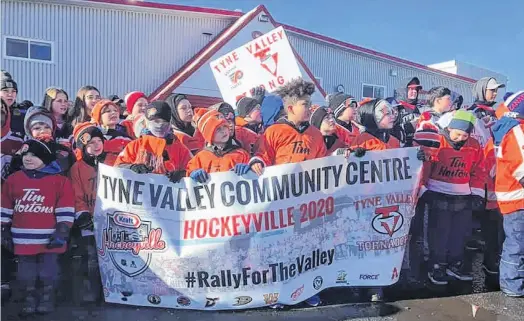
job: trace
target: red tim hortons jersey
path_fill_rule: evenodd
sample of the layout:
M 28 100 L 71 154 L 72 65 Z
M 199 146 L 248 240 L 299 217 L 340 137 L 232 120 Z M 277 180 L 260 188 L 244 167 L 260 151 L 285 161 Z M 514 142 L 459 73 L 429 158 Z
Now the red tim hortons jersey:
M 14 254 L 19 255 L 34 255 L 42 253 L 64 253 L 67 245 L 53 249 L 47 249 L 46 245 L 48 244 L 51 236 L 55 231 L 56 224 L 62 222 L 71 226 L 74 220 L 74 201 L 73 190 L 70 180 L 65 176 L 58 174 L 49 174 L 42 177 L 35 177 L 41 173 L 29 174 L 22 170 L 9 176 L 2 187 L 1 202 L 1 225 L 11 225 L 14 247 Z

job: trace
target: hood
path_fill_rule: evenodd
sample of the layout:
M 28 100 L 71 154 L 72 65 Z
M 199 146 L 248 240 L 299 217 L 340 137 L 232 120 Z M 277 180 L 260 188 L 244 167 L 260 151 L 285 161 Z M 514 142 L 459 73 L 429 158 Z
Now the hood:
M 26 134 L 29 138 L 33 139 L 33 138 L 30 131 L 29 124 L 30 119 L 36 115 L 41 114 L 51 119 L 53 125 L 52 129 L 53 133 L 56 128 L 56 123 L 55 118 L 51 115 L 49 111 L 42 107 L 34 106 L 28 109 L 24 118 L 24 129 Z
M 480 79 L 474 84 L 474 85 L 472 89 L 473 98 L 475 103 L 477 104 L 489 106 L 493 106 L 496 102 L 487 102 L 485 97 L 485 93 L 488 82 L 492 79 L 495 79 L 492 77 L 484 77 Z
M 261 107 L 261 112 L 263 123 L 264 129 L 271 125 L 275 123 L 280 117 L 283 109 L 283 103 L 281 98 L 277 96 L 273 95 L 269 95 L 264 98 Z
M 511 117 L 504 116 L 493 125 L 492 130 L 494 140 L 494 144 L 495 146 L 499 146 L 503 138 L 513 127 L 517 126 L 523 122 L 524 122 L 524 121 L 516 119 Z
M 195 128 L 191 122 L 185 122 L 181 120 L 178 114 L 177 107 L 182 100 L 187 99 L 185 95 L 181 94 L 172 94 L 167 97 L 165 101 L 169 106 L 171 110 L 171 123 L 174 128 L 187 134 L 190 136 L 194 136 Z
M 57 162 L 57 161 L 53 161 L 43 168 L 38 170 L 31 170 L 23 169 L 24 173 L 25 173 L 29 176 L 35 178 L 41 178 L 48 175 L 54 175 L 59 174 L 63 171 Z
M 375 112 L 376 104 L 373 102 L 368 102 L 359 107 L 358 112 L 358 118 L 357 122 L 366 128 L 366 131 L 376 131 L 378 130 L 378 126 L 375 119 Z

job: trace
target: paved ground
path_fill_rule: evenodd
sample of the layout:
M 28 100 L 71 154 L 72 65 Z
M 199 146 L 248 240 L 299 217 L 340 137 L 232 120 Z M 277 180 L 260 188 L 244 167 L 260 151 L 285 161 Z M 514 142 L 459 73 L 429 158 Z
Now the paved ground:
M 321 293 L 323 306 L 316 308 L 306 308 L 300 304 L 292 309 L 276 311 L 269 309 L 258 309 L 239 312 L 215 312 L 185 311 L 168 309 L 133 307 L 111 304 L 103 304 L 99 306 L 85 307 L 72 306 L 67 300 L 60 302 L 56 312 L 51 315 L 31 317 L 27 320 L 58 321 L 166 321 L 180 320 L 203 321 L 241 321 L 248 320 L 261 321 L 296 320 L 307 321 L 328 320 L 332 321 L 355 320 L 392 320 L 463 321 L 470 320 L 495 321 L 524 320 L 524 299 L 507 298 L 493 287 L 493 282 L 486 282 L 481 269 L 482 253 L 470 253 L 473 261 L 474 281 L 470 283 L 454 282 L 445 287 L 434 287 L 427 283 L 424 268 L 417 277 L 403 270 L 401 278 L 397 284 L 385 290 L 387 302 L 380 304 L 362 303 L 367 300 L 354 289 L 346 288 L 327 289 Z M 17 315 L 20 306 L 16 297 L 1 308 L 1 321 L 21 320 Z M 472 310 L 477 308 L 475 318 Z

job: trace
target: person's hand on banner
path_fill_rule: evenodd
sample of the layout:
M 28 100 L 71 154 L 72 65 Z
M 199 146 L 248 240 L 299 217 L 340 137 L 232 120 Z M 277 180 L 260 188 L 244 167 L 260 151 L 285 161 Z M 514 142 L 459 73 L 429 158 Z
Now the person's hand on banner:
M 167 172 L 166 175 L 171 183 L 177 183 L 183 178 L 186 176 L 186 171 L 184 170 L 181 170 L 177 171 Z
M 250 171 L 250 166 L 247 164 L 236 164 L 233 170 L 235 174 L 240 175 L 240 176 L 246 174 Z
M 263 175 L 264 167 L 261 162 L 256 162 L 252 164 L 251 163 L 250 168 L 253 172 L 259 176 Z
M 195 181 L 200 183 L 204 183 L 209 179 L 209 175 L 205 170 L 201 169 L 196 169 L 198 170 L 195 170 L 190 173 L 190 177 Z
M 265 91 L 264 87 L 260 86 L 259 87 L 255 87 L 250 90 L 250 93 L 253 99 L 254 99 L 260 104 L 262 104 L 263 101 L 265 96 Z
M 353 148 L 352 152 L 355 156 L 361 158 L 359 157 L 363 157 L 366 153 L 366 149 L 361 147 L 358 147 L 354 149 Z
M 144 174 L 151 173 L 153 170 L 153 168 L 147 165 L 143 164 L 134 164 L 130 166 L 130 170 L 131 170 L 138 174 Z
M 89 212 L 85 211 L 86 212 L 81 212 L 79 216 L 75 220 L 75 225 L 76 225 L 81 229 L 93 231 L 94 228 L 93 221 L 91 214 Z
M 426 161 L 426 157 L 424 151 L 421 149 L 420 148 L 417 152 L 417 159 L 421 161 Z

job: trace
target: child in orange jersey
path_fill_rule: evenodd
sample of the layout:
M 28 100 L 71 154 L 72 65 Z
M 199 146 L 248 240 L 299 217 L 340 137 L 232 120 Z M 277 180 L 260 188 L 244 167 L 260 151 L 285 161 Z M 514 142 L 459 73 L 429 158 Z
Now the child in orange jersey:
M 312 108 L 310 120 L 311 125 L 317 128 L 321 131 L 328 155 L 333 154 L 337 149 L 342 148 L 346 148 L 348 147 L 342 139 L 342 138 L 338 136 L 337 125 L 336 126 L 334 115 L 331 110 L 325 107 Z
M 327 155 L 327 150 L 323 141 L 322 133 L 316 128 L 309 125 L 311 97 L 315 89 L 313 84 L 299 78 L 289 82 L 280 88 L 277 93 L 282 97 L 286 113 L 286 117 L 280 119 L 274 124 L 269 127 L 261 137 L 258 150 L 250 162 L 251 168 L 256 174 L 261 175 L 265 166 L 294 163 L 323 157 Z
M 171 123 L 174 134 L 182 144 L 190 150 L 192 154 L 195 154 L 203 148 L 205 144 L 204 139 L 199 131 L 195 127 L 192 121 L 193 120 L 194 112 L 193 107 L 185 95 L 179 94 L 172 94 L 166 98 L 166 103 L 171 107 Z
M 170 124 L 171 116 L 171 108 L 165 101 L 156 101 L 147 106 L 145 117 L 146 117 L 146 131 L 137 139 L 128 144 L 122 152 L 117 158 L 115 165 L 121 167 L 128 168 L 138 173 L 148 173 L 163 174 L 167 175 L 172 182 L 176 182 L 185 177 L 187 165 L 192 156 L 189 150 L 173 135 Z
M 258 150 L 250 162 L 250 167 L 257 175 L 261 175 L 265 166 L 293 163 L 325 157 L 328 153 L 320 130 L 309 124 L 311 100 L 311 96 L 314 92 L 315 88 L 314 84 L 299 78 L 287 83 L 277 90 L 277 94 L 282 97 L 286 113 L 286 117 L 280 119 L 274 124 L 269 127 L 261 137 Z M 304 301 L 311 306 L 317 306 L 321 304 L 320 295 L 315 295 Z M 281 307 L 280 305 L 275 305 L 274 308 Z
M 355 137 L 361 133 L 355 121 L 358 105 L 357 101 L 351 96 L 343 93 L 335 93 L 327 96 L 328 106 L 332 111 L 335 117 L 337 133 L 337 136 L 348 146 L 350 146 Z
M 234 140 L 230 138 L 230 131 L 228 123 L 218 111 L 210 110 L 198 120 L 198 129 L 203 135 L 206 141 L 206 147 L 202 150 L 192 159 L 188 163 L 187 171 L 192 179 L 198 182 L 203 183 L 207 181 L 209 177 L 208 173 L 228 171 L 232 169 L 239 175 L 243 175 L 249 171 L 249 154 L 243 149 L 236 144 Z
M 98 101 L 92 111 L 92 115 L 91 122 L 99 126 L 104 134 L 105 139 L 104 146 L 104 150 L 106 154 L 105 164 L 112 166 L 113 165 L 118 155 L 122 152 L 125 147 L 132 139 L 127 133 L 126 128 L 120 125 L 119 124 L 119 114 L 120 112 L 118 106 L 111 101 L 106 99 Z
M 75 231 L 80 230 L 80 234 L 75 240 L 78 245 L 73 254 L 73 262 L 72 266 L 73 270 L 73 278 L 78 278 L 79 282 L 74 282 L 74 284 L 81 284 L 85 286 L 81 288 L 74 288 L 72 290 L 82 294 L 84 302 L 95 302 L 100 299 L 99 295 L 101 288 L 100 278 L 95 240 L 93 232 L 93 218 L 96 196 L 98 164 L 105 161 L 104 143 L 105 139 L 101 130 L 92 123 L 83 123 L 75 127 L 74 136 L 76 147 L 82 154 L 82 158 L 73 165 L 70 171 L 70 176 L 75 197 Z M 86 282 L 90 285 L 85 287 Z

